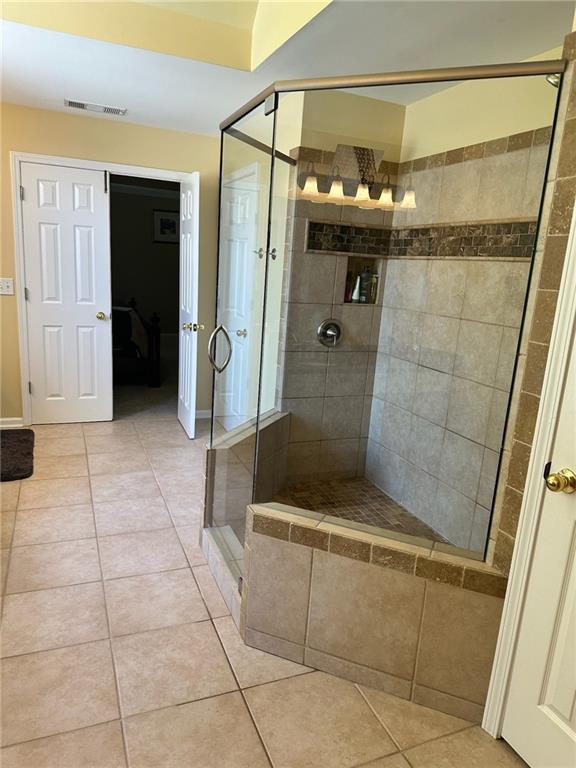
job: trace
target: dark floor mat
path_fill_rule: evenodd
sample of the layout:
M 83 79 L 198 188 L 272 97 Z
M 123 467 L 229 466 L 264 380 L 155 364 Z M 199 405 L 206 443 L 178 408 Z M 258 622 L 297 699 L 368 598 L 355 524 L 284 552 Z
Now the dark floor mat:
M 0 431 L 0 482 L 13 481 L 30 477 L 33 473 L 34 432 L 30 429 L 5 429 Z

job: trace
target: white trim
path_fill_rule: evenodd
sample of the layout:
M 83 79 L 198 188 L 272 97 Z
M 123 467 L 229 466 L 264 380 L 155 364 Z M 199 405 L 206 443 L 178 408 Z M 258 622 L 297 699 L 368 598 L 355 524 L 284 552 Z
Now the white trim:
M 29 378 L 29 355 L 27 317 L 25 295 L 25 275 L 22 213 L 20 197 L 21 163 L 34 163 L 101 171 L 123 175 L 177 182 L 186 180 L 190 172 L 151 168 L 143 166 L 86 160 L 78 158 L 62 157 L 10 151 L 12 180 L 13 223 L 14 227 L 16 282 L 15 292 L 17 304 L 22 406 L 22 425 L 31 425 L 31 401 L 28 386 Z
M 542 476 L 543 468 L 550 458 L 569 359 L 571 340 L 576 321 L 576 207 L 572 220 L 544 380 L 518 527 L 495 657 L 482 726 L 494 738 L 500 738 L 510 679 L 535 547 L 537 531 L 546 488 Z
M 24 426 L 23 418 L 19 417 L 6 417 L 4 418 L 0 418 L 0 429 L 19 428 Z
M 196 413 L 196 418 L 198 419 L 202 419 L 211 418 L 212 412 L 209 408 L 208 410 L 197 410 Z

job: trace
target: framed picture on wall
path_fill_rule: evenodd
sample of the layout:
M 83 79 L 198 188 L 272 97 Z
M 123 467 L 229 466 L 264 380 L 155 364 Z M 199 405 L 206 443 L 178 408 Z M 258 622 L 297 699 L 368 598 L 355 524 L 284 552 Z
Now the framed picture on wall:
M 154 220 L 154 242 L 165 243 L 178 243 L 179 237 L 179 212 L 175 211 L 171 211 L 153 210 Z

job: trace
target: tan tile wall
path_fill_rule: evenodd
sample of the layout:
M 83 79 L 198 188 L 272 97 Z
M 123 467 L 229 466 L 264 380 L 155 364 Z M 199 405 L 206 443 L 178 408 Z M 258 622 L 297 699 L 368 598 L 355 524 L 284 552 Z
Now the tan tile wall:
M 415 260 L 401 259 L 388 261 L 376 363 L 366 463 L 366 477 L 458 547 L 482 552 L 486 544 L 499 458 L 530 264 L 516 260 Z
M 576 193 L 576 83 L 575 70 L 576 32 L 566 38 L 564 55 L 568 63 L 562 86 L 538 239 L 531 293 L 524 329 L 513 396 L 504 447 L 503 470 L 497 494 L 489 553 L 495 566 L 505 573 L 509 572 L 533 437 L 558 295 Z
M 262 505 L 250 509 L 246 545 L 246 564 L 242 594 L 241 629 L 248 644 L 408 699 L 426 699 L 432 707 L 454 714 L 480 720 L 486 694 L 502 605 L 504 580 L 491 569 L 435 552 L 436 560 L 425 549 L 369 534 L 364 534 L 322 522 L 322 517 L 313 513 L 303 516 L 282 505 Z

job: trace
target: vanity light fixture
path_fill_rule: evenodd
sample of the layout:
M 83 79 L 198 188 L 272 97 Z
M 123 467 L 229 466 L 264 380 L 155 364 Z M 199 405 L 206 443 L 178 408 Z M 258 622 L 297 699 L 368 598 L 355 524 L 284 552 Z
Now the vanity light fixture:
M 360 207 L 371 207 L 371 202 L 369 187 L 365 179 L 363 177 L 357 187 L 356 194 L 354 200 Z M 362 205 L 367 203 L 369 205 Z
M 380 207 L 389 208 L 393 208 L 394 206 L 393 196 L 392 189 L 389 182 L 389 177 L 387 177 L 385 185 L 383 187 L 379 198 L 377 204 Z
M 340 175 L 338 167 L 335 167 L 336 173 L 332 181 L 329 193 L 328 194 L 328 199 L 332 201 L 336 201 L 341 202 L 344 198 L 343 180 Z
M 308 174 L 306 178 L 302 192 L 302 196 L 310 198 L 318 198 L 319 196 L 318 182 L 314 167 L 312 163 L 310 163 Z M 319 199 L 314 201 L 319 202 Z
M 413 209 L 417 208 L 416 203 L 415 193 L 411 183 L 411 177 L 409 177 L 408 184 L 405 190 L 404 196 L 400 205 L 400 209 Z

